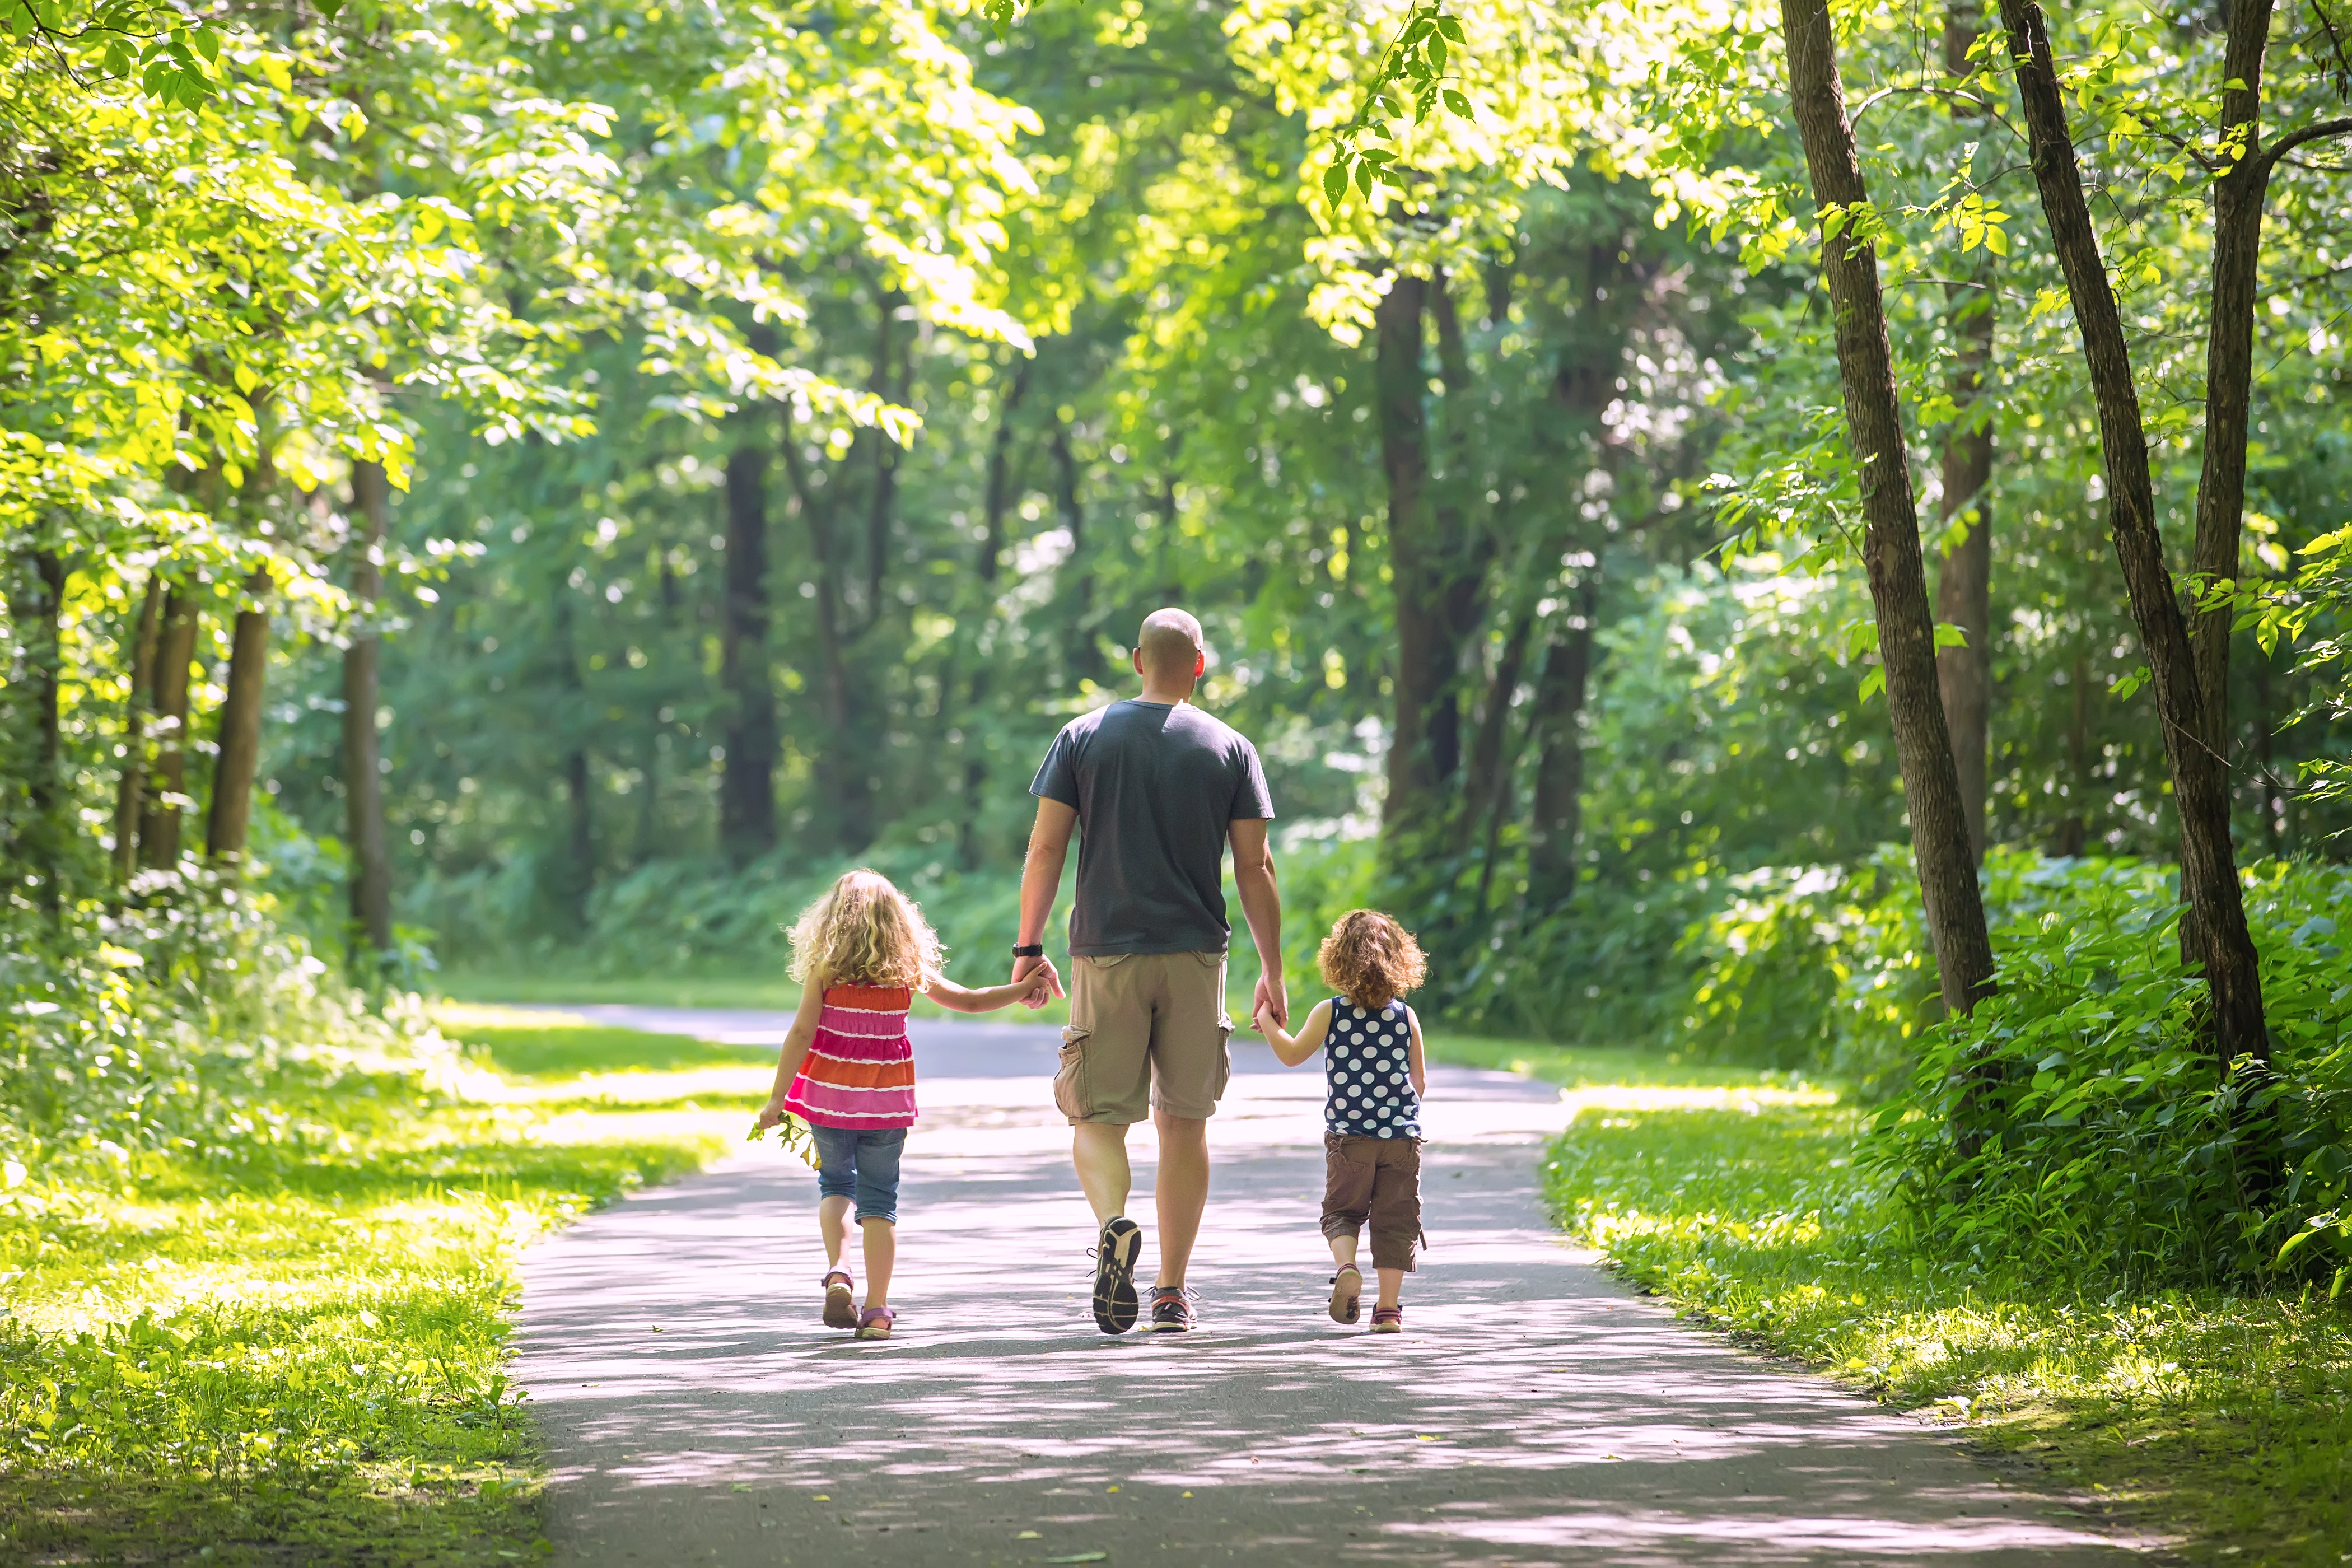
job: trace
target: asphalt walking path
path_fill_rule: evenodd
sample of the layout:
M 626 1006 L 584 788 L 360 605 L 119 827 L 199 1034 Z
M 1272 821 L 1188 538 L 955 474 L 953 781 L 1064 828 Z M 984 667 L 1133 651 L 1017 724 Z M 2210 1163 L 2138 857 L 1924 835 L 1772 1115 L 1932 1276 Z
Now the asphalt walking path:
M 1202 1327 L 1187 1336 L 1100 1335 L 1087 1312 L 1092 1221 L 1067 1166 L 1068 1135 L 1047 1090 L 1058 1033 L 1038 1025 L 916 1021 L 922 1118 L 905 1155 L 894 1339 L 863 1343 L 822 1325 L 814 1177 L 770 1143 L 593 1215 L 526 1254 L 519 1373 L 542 1424 L 550 1468 L 549 1533 L 563 1563 L 895 1564 L 1350 1563 L 1441 1564 L 2119 1564 L 2141 1550 L 2059 1500 L 1998 1475 L 1925 1426 L 1682 1324 L 1563 1244 L 1538 1202 L 1538 1152 L 1568 1114 L 1556 1089 L 1509 1074 L 1432 1068 L 1424 1184 L 1428 1254 L 1405 1289 L 1406 1331 L 1375 1338 L 1327 1319 L 1328 1258 L 1318 1236 L 1320 1077 L 1236 1036 L 1236 1077 L 1212 1130 L 1215 1182 L 1191 1282 L 1202 1293 Z M 781 1039 L 785 1015 L 588 1006 L 566 1010 L 634 1026 L 758 1044 Z M 1153 1145 L 1148 1125 L 1132 1139 L 1149 1280 Z

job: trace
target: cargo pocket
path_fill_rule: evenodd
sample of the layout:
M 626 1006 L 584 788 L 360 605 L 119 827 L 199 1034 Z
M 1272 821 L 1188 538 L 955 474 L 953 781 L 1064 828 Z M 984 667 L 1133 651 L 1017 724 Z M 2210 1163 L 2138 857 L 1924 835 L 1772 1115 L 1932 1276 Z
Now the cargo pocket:
M 1232 1070 L 1230 1048 L 1230 1037 L 1236 1026 L 1234 1018 L 1221 1010 L 1219 1016 L 1220 1041 L 1218 1050 L 1218 1060 L 1211 1094 L 1212 1101 L 1221 1100 L 1228 1086 Z
M 1083 1121 L 1093 1114 L 1094 1108 L 1086 1073 L 1085 1047 L 1092 1030 L 1076 1026 L 1065 1026 L 1053 1089 L 1055 1107 L 1073 1121 Z

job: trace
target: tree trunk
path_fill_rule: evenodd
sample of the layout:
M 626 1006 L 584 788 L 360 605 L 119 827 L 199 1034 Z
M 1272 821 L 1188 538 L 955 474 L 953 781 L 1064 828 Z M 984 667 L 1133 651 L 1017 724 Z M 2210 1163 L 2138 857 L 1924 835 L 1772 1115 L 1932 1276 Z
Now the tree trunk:
M 150 869 L 176 870 L 182 855 L 182 811 L 186 800 L 186 751 L 189 736 L 191 669 L 200 626 L 195 601 L 189 591 L 174 584 L 166 594 L 154 680 L 155 788 L 146 793 L 139 834 L 140 865 Z
M 2031 0 L 2000 0 L 2048 231 L 2067 282 L 2099 416 L 2110 527 L 2149 668 L 2180 820 L 2183 891 L 2197 921 L 2211 1001 L 2210 1023 L 2215 1054 L 2224 1065 L 2245 1056 L 2266 1067 L 2269 1058 L 2257 956 L 2247 927 L 2230 837 L 2230 798 L 2224 761 L 2203 742 L 2209 731 L 2195 658 L 2157 525 L 2147 451 L 2126 340 L 2085 201 L 2042 12 Z
M 2261 146 L 2262 79 L 2273 0 L 2233 0 L 2221 11 L 2227 28 L 2218 142 L 2226 148 L 2233 132 L 2243 137 L 2243 147 L 2229 170 L 2212 183 L 2213 231 L 2206 378 L 2206 416 L 2190 573 L 2210 583 L 2236 577 L 2244 500 L 2250 421 L 2252 353 L 2265 194 L 2271 165 Z M 2228 673 L 2232 611 L 2226 606 L 2190 616 L 2189 629 L 2203 722 L 2198 733 L 2203 744 L 2222 757 L 2228 756 Z
M 27 551 L 20 563 L 19 585 L 10 593 L 9 613 L 19 627 L 34 722 L 34 750 L 26 787 L 29 816 L 18 847 L 24 862 L 37 870 L 42 908 L 53 913 L 62 906 L 60 885 L 70 829 L 60 815 L 62 756 L 60 699 L 62 647 L 60 634 L 66 572 L 62 558 L 52 549 Z
M 726 542 L 721 624 L 721 681 L 730 701 L 723 770 L 719 781 L 719 846 L 725 858 L 740 870 L 773 850 L 777 841 L 774 771 L 781 745 L 768 641 L 771 615 L 766 479 L 769 453 L 764 445 L 748 435 L 728 458 L 725 469 Z
M 1438 711 L 1452 697 L 1454 674 L 1433 572 L 1436 553 L 1430 538 L 1423 323 L 1428 291 L 1427 280 L 1399 273 L 1376 310 L 1376 399 L 1388 495 L 1387 518 L 1397 649 L 1393 690 L 1394 715 L 1383 826 L 1391 839 L 1435 821 L 1441 775 L 1435 748 L 1445 727 Z
M 1069 425 L 1056 417 L 1048 448 L 1055 466 L 1056 506 L 1071 542 L 1067 564 L 1069 585 L 1062 613 L 1066 689 L 1076 689 L 1079 681 L 1094 679 L 1101 671 L 1093 620 L 1094 580 L 1086 535 L 1086 515 L 1081 495 L 1079 466 L 1074 455 Z
M 138 829 L 143 807 L 147 765 L 147 716 L 154 708 L 155 672 L 164 592 L 160 570 L 148 575 L 134 637 L 130 689 L 123 719 L 124 759 L 119 779 L 114 829 L 113 867 L 117 880 L 127 880 L 136 868 Z
M 1538 916 L 1566 907 L 1573 899 L 1580 878 L 1575 846 L 1580 825 L 1580 796 L 1583 775 L 1580 721 L 1587 700 L 1599 596 L 1599 574 L 1590 570 L 1577 585 L 1574 612 L 1550 639 L 1535 693 L 1530 726 L 1538 742 L 1528 838 L 1528 909 Z
M 1486 911 L 1502 824 L 1513 809 L 1513 760 L 1506 757 L 1513 698 L 1525 670 L 1536 618 L 1532 605 L 1522 605 L 1514 617 L 1486 693 L 1465 775 L 1467 801 L 1463 816 L 1465 836 L 1483 829 L 1476 911 L 1482 919 Z
M 565 755 L 563 777 L 565 788 L 566 820 L 564 890 L 576 930 L 586 928 L 596 876 L 593 787 L 590 760 L 584 746 L 574 746 Z
M 1966 645 L 1937 650 L 1938 682 L 1974 858 L 1981 865 L 1986 843 L 1991 652 L 1990 588 L 1992 535 L 1988 489 L 1993 465 L 1992 406 L 1984 391 L 1995 342 L 1996 279 L 1993 252 L 1979 247 L 1969 279 L 1947 288 L 1948 316 L 1958 347 L 1949 389 L 1959 414 L 1948 429 L 1942 456 L 1940 519 L 1948 528 L 1959 520 L 1966 534 L 1946 552 L 1937 584 L 1937 619 L 1962 630 Z M 1942 37 L 1947 73 L 1964 79 L 1973 69 L 1968 52 L 1979 35 L 1973 22 L 1956 13 L 1947 15 Z M 1981 121 L 1981 111 L 1956 107 L 1955 117 Z
M 206 858 L 226 868 L 236 869 L 246 855 L 260 743 L 262 707 L 268 663 L 269 616 L 266 600 L 275 585 L 267 569 L 255 569 L 244 584 L 244 598 L 234 619 L 226 689 L 220 711 L 215 771 L 206 832 Z
M 1914 492 L 1874 248 L 1843 231 L 1833 235 L 1824 221 L 1821 268 L 1835 314 L 1837 350 L 1849 438 L 1858 463 L 1865 528 L 1864 552 L 1875 616 L 1888 703 L 1912 829 L 1914 854 L 1946 1007 L 1963 1015 L 1991 990 L 1991 953 L 1958 779 L 1937 685 L 1933 616 L 1927 592 Z M 1781 0 L 1792 102 L 1816 204 L 1856 215 L 1869 200 L 1844 105 L 1827 0 Z
M 352 862 L 348 893 L 352 929 L 356 938 L 380 955 L 393 951 L 391 870 L 383 799 L 381 745 L 377 721 L 381 640 L 370 618 L 380 596 L 382 544 L 387 529 L 390 502 L 389 479 L 380 463 L 362 461 L 353 464 L 351 490 L 360 526 L 352 542 L 349 583 L 357 615 L 362 619 L 342 658 L 342 728 L 347 843 Z
M 2077 652 L 2070 674 L 2070 709 L 2066 741 L 2070 782 L 2070 815 L 2062 824 L 2053 851 L 2061 858 L 2082 856 L 2086 847 L 2089 827 L 2087 807 L 2092 784 L 2089 757 L 2089 673 L 2086 657 Z
M 1429 712 L 1431 765 L 1441 790 L 1456 778 L 1462 761 L 1463 694 L 1470 672 L 1465 665 L 1486 615 L 1485 584 L 1495 537 L 1490 530 L 1470 525 L 1461 505 L 1473 467 L 1473 442 L 1468 405 L 1473 394 L 1466 348 L 1448 278 L 1440 270 L 1429 284 L 1428 300 L 1435 329 L 1440 381 L 1446 392 L 1441 413 L 1444 472 L 1432 485 L 1433 533 L 1430 554 L 1444 644 L 1441 660 L 1451 677 Z
M 974 566 L 980 584 L 982 621 L 992 617 L 995 611 L 995 588 L 1001 571 L 1013 486 L 1012 454 L 1014 416 L 1029 387 L 1034 360 L 1023 359 L 999 412 L 999 421 L 992 440 L 983 496 L 983 532 Z M 990 689 L 990 670 L 984 658 L 976 658 L 969 682 L 962 725 L 965 767 L 959 837 L 959 861 L 966 869 L 976 869 L 980 862 L 979 821 L 987 787 L 988 773 L 982 721 Z

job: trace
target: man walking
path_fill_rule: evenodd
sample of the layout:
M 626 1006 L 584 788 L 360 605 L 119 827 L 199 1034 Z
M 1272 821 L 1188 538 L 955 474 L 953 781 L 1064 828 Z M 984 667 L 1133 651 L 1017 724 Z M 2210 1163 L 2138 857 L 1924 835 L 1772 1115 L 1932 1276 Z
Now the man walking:
M 1206 664 L 1202 626 L 1190 613 L 1170 607 L 1146 618 L 1132 658 L 1142 693 L 1073 721 L 1055 740 L 1031 787 L 1039 805 L 1024 868 L 1013 980 L 1046 967 L 1043 943 L 1074 826 L 1082 836 L 1070 935 L 1070 1016 L 1054 1089 L 1056 1105 L 1074 1125 L 1074 1167 L 1100 1226 L 1092 1311 L 1104 1333 L 1126 1332 L 1139 1312 L 1133 1276 L 1142 1233 L 1125 1214 L 1131 1184 L 1126 1131 L 1150 1109 L 1161 1147 L 1156 1192 L 1160 1261 L 1150 1310 L 1153 1331 L 1186 1331 L 1195 1317 L 1184 1278 L 1210 1187 L 1207 1124 L 1230 1075 L 1224 984 L 1230 931 L 1220 874 L 1224 847 L 1231 842 L 1235 888 L 1262 964 L 1255 999 L 1286 1026 L 1278 892 L 1266 836 L 1274 812 L 1259 756 L 1250 741 L 1189 701 Z

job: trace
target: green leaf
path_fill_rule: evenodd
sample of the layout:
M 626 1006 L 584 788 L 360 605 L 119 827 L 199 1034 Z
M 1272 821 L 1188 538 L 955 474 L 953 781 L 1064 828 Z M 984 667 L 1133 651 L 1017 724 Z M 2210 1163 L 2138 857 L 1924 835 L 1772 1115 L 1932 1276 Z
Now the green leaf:
M 1858 700 L 1865 703 L 1874 696 L 1884 690 L 1885 683 L 1885 668 L 1882 665 L 1873 667 L 1861 683 Z
M 1375 178 L 1375 165 L 1367 161 L 1359 161 L 1354 171 L 1355 182 L 1363 195 L 1368 198 L 1371 195 Z
M 1349 179 L 1349 169 L 1343 157 L 1335 157 L 1334 161 L 1324 172 L 1321 182 L 1327 200 L 1335 206 L 1343 199 Z
M 1433 36 L 1428 39 L 1426 52 L 1433 71 L 1444 71 L 1448 56 L 1447 47 L 1443 37 Z
M 1456 44 L 1465 43 L 1464 34 L 1459 23 L 1450 16 L 1440 15 L 1433 18 L 1435 29 L 1442 36 Z
M 1474 117 L 1470 103 L 1465 95 L 1457 89 L 1446 89 L 1440 95 L 1445 106 L 1457 116 L 1467 119 Z

